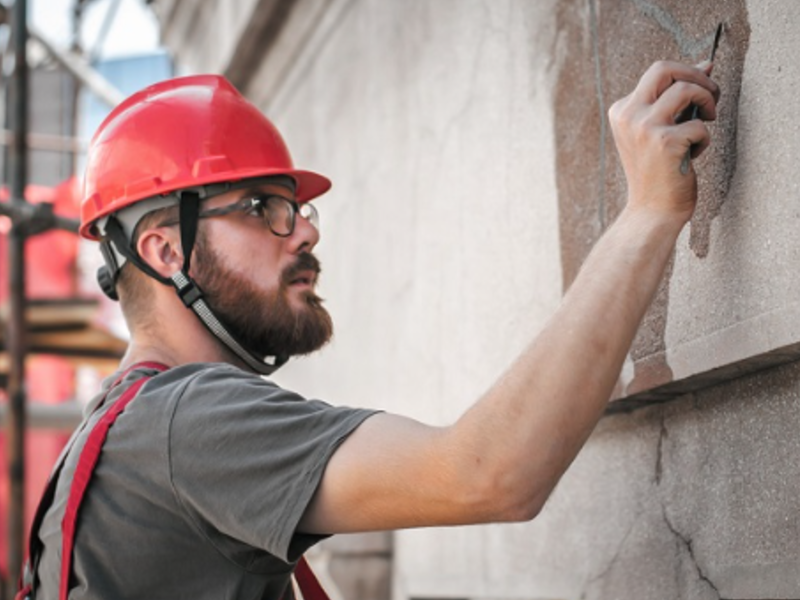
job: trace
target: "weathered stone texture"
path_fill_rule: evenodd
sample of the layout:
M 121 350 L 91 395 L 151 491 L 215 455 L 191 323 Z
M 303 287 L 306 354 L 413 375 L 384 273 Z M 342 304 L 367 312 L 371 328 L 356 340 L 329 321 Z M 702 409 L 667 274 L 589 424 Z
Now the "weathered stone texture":
M 397 566 L 415 596 L 426 590 L 475 597 L 504 597 L 638 600 L 646 598 L 730 599 L 800 598 L 800 518 L 796 499 L 800 494 L 800 439 L 796 434 L 800 425 L 800 366 L 793 365 L 742 379 L 665 405 L 605 418 L 536 521 L 528 525 L 472 528 L 458 531 L 410 532 L 398 537 Z M 431 539 L 437 539 L 438 549 L 430 549 Z
M 749 44 L 750 29 L 744 0 L 691 4 L 677 0 L 608 2 L 593 0 L 563 0 L 558 4 L 557 21 L 564 51 L 558 82 L 555 88 L 557 157 L 562 265 L 565 289 L 571 284 L 588 252 L 625 204 L 626 184 L 605 114 L 613 102 L 631 91 L 639 75 L 658 59 L 697 61 L 708 57 L 717 25 L 723 23 L 723 33 L 717 55 L 714 75 L 723 90 L 717 122 L 713 126 L 714 144 L 697 163 L 699 174 L 699 202 L 690 230 L 689 248 L 699 259 L 709 256 L 711 222 L 720 214 L 737 167 L 737 135 L 739 99 L 744 63 Z M 631 350 L 633 376 L 618 390 L 618 396 L 630 396 L 670 382 L 676 377 L 669 363 L 666 331 L 671 311 L 669 291 L 674 268 L 670 263 L 658 293 L 645 318 Z M 698 362 L 693 373 L 710 368 Z

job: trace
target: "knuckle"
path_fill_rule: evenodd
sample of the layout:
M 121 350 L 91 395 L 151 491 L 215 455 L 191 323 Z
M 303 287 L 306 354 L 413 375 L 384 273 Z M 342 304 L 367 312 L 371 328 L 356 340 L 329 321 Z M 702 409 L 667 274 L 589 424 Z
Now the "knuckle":
M 669 61 L 663 60 L 659 60 L 654 62 L 651 68 L 654 72 L 660 73 L 664 73 L 670 70 L 670 65 Z
M 612 127 L 613 128 L 621 130 L 628 128 L 634 119 L 634 112 L 627 98 L 624 98 L 612 104 L 608 111 L 608 117 Z
M 613 103 L 607 111 L 607 115 L 609 119 L 612 123 L 618 123 L 621 119 L 621 114 L 623 110 L 623 98 Z
M 687 95 L 693 92 L 695 86 L 685 81 L 676 81 L 672 86 L 676 93 L 682 96 Z

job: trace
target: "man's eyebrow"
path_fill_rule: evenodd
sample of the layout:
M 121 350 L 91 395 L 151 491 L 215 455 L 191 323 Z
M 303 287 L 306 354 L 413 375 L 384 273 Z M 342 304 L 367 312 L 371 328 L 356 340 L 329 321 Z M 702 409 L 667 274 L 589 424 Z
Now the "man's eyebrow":
M 238 200 L 242 200 L 242 199 L 254 196 L 265 195 L 263 194 L 267 193 L 257 187 L 252 187 L 248 188 L 241 190 L 238 196 Z

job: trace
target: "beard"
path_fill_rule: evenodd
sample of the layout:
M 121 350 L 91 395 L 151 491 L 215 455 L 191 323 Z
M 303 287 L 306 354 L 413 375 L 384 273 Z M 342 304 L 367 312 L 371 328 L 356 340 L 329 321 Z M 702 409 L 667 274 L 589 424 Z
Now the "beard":
M 310 252 L 298 255 L 297 260 L 281 273 L 278 289 L 270 293 L 264 292 L 248 280 L 225 266 L 222 260 L 199 234 L 194 251 L 195 279 L 211 309 L 233 337 L 245 348 L 260 357 L 285 357 L 309 354 L 325 345 L 333 335 L 333 324 L 330 315 L 322 305 L 323 300 L 311 290 L 302 291 L 302 304 L 301 308 L 293 308 L 289 302 L 288 293 L 291 282 L 303 271 L 320 272 L 320 263 Z

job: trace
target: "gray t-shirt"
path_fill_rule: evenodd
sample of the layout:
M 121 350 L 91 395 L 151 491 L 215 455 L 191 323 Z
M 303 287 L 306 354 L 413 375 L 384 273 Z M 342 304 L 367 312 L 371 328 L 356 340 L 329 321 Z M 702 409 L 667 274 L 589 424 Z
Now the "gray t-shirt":
M 322 401 L 306 400 L 263 379 L 226 364 L 189 364 L 161 373 L 145 369 L 135 371 L 110 393 L 105 403 L 88 418 L 64 464 L 53 503 L 38 532 L 44 546 L 38 573 L 37 600 L 57 600 L 61 565 L 61 522 L 78 456 L 93 425 L 130 384 L 144 374 L 154 374 L 112 426 L 79 514 L 74 549 L 70 599 L 278 599 L 284 591 L 295 560 L 322 537 L 296 533 L 296 528 L 336 447 L 374 411 L 329 406 Z

